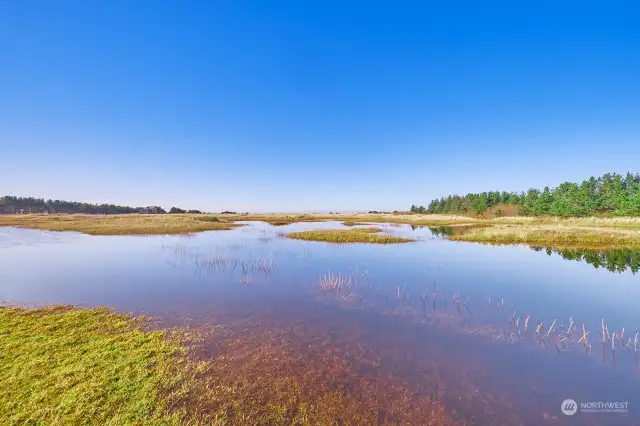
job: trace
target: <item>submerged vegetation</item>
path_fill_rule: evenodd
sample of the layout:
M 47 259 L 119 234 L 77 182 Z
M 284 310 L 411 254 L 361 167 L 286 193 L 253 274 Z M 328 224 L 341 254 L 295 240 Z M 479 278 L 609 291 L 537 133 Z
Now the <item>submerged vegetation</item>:
M 367 271 L 363 274 L 343 274 L 329 273 L 319 278 L 315 286 L 323 296 L 337 296 L 336 300 L 343 306 L 350 306 L 357 309 L 365 305 L 369 309 L 382 309 L 385 314 L 413 317 L 416 323 L 435 325 L 446 325 L 447 330 L 470 335 L 486 336 L 496 341 L 503 340 L 511 343 L 533 341 L 542 348 L 553 349 L 559 353 L 572 351 L 588 355 L 593 349 L 585 323 L 580 328 L 572 316 L 568 317 L 567 327 L 562 318 L 555 318 L 549 323 L 539 319 L 533 324 L 531 315 L 522 312 L 511 304 L 505 317 L 505 300 L 501 297 L 493 299 L 487 294 L 481 318 L 477 316 L 479 306 L 474 305 L 473 310 L 469 305 L 470 298 L 461 297 L 460 291 L 449 293 L 450 297 L 433 283 L 433 291 L 424 284 L 419 294 L 411 293 L 406 284 L 391 287 L 378 285 L 374 287 L 367 280 Z M 625 338 L 625 327 L 611 334 L 603 319 L 601 319 L 601 328 L 595 331 L 602 332 L 603 360 L 606 364 L 607 353 L 610 349 L 613 362 L 616 363 L 616 345 L 623 353 L 628 352 L 630 362 L 635 362 L 636 368 L 640 365 L 638 355 L 640 351 L 640 333 L 637 328 Z M 500 318 L 497 323 L 490 318 L 497 313 Z M 383 304 L 378 303 L 382 297 Z
M 190 215 L 140 215 L 132 214 L 130 215 L 0 215 L 0 226 L 11 226 L 56 231 L 72 231 L 95 235 L 140 235 L 163 234 L 178 234 L 214 230 L 227 230 L 239 225 L 221 221 L 212 216 Z
M 312 241 L 317 241 L 339 243 L 373 243 L 378 244 L 401 243 L 412 242 L 416 240 L 408 238 L 396 237 L 391 235 L 379 234 L 382 230 L 378 228 L 369 227 L 371 228 L 354 228 L 346 230 L 340 229 L 320 230 L 297 232 L 286 234 L 289 238 Z
M 628 173 L 624 176 L 614 173 L 604 175 L 598 178 L 592 177 L 580 183 L 565 182 L 554 188 L 546 187 L 542 190 L 536 189 L 530 189 L 526 192 L 512 193 L 496 191 L 463 195 L 451 195 L 445 198 L 435 199 L 430 202 L 427 208 L 415 206 L 411 207 L 411 213 L 456 214 L 482 214 L 492 207 L 501 205 L 518 206 L 519 214 L 525 216 L 550 215 L 566 217 L 573 216 L 592 216 L 606 214 L 621 216 L 640 216 L 640 174 Z M 496 217 L 502 216 L 496 211 Z
M 361 344 L 351 346 L 361 352 L 353 358 L 334 352 L 335 341 L 318 339 L 316 326 L 303 332 L 312 340 L 293 339 L 292 331 L 286 327 L 258 322 L 237 335 L 227 328 L 224 332 L 213 331 L 217 342 L 214 356 L 202 355 L 208 332 L 188 335 L 144 330 L 145 321 L 104 309 L 82 309 L 59 306 L 32 310 L 0 306 L 0 372 L 3 378 L 0 388 L 0 415 L 6 424 L 80 424 L 235 425 L 400 424 L 449 425 L 458 424 L 448 416 L 442 403 L 428 396 L 417 397 L 403 381 L 389 376 L 381 377 L 360 374 L 376 353 Z

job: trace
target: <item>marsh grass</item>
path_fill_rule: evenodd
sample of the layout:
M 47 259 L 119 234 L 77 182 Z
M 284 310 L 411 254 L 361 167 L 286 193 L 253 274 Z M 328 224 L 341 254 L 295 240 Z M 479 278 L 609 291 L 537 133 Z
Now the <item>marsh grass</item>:
M 470 228 L 459 234 L 451 234 L 448 238 L 455 240 L 501 244 L 511 244 L 515 243 L 534 244 L 557 247 L 640 247 L 640 231 L 631 229 L 609 228 L 577 227 L 546 225 L 519 226 L 515 225 L 497 225 L 490 227 L 478 227 Z
M 373 286 L 371 282 L 355 281 L 353 274 L 329 273 L 320 277 L 315 285 L 321 296 L 338 296 L 332 298 L 341 308 L 345 307 L 412 318 L 414 322 L 428 326 L 446 326 L 446 331 L 466 335 L 483 336 L 493 340 L 514 343 L 534 343 L 542 349 L 551 349 L 560 354 L 566 351 L 587 355 L 593 350 L 588 338 L 590 333 L 582 323 L 581 333 L 573 316 L 552 317 L 552 320 L 536 319 L 534 325 L 530 327 L 531 316 L 525 312 L 517 312 L 513 304 L 505 316 L 505 298 L 497 298 L 497 304 L 492 305 L 492 298 L 487 295 L 485 308 L 478 308 L 479 316 L 474 315 L 477 305 L 472 309 L 469 304 L 470 298 L 461 297 L 460 291 L 452 293 L 449 305 L 447 294 L 437 289 L 435 280 L 431 299 L 426 285 L 422 285 L 421 289 L 408 289 L 406 284 L 390 286 L 380 284 Z M 604 355 L 603 360 L 606 364 L 606 353 L 610 349 L 615 364 L 616 351 L 628 354 L 630 361 L 635 363 L 637 369 L 640 365 L 637 355 L 639 333 L 637 327 L 634 336 L 627 335 L 625 340 L 625 327 L 619 330 L 610 330 L 602 318 L 601 332 Z M 356 280 L 361 276 L 356 272 Z M 427 308 L 432 303 L 433 310 Z
M 294 223 L 294 222 L 286 220 L 274 220 L 270 222 L 269 223 L 273 226 L 283 226 L 288 225 Z
M 0 417 L 5 424 L 93 424 L 114 425 L 164 421 L 168 424 L 186 424 L 185 411 L 170 411 L 169 407 L 178 403 L 189 390 L 188 369 L 180 357 L 186 352 L 178 338 L 169 338 L 160 331 L 142 331 L 143 321 L 104 309 L 81 309 L 58 306 L 32 310 L 14 307 L 0 307 Z
M 230 215 L 232 214 L 220 215 L 221 218 L 230 222 L 237 221 L 259 221 L 268 223 L 281 225 L 302 222 L 334 221 L 349 222 L 356 222 L 352 225 L 345 226 L 352 226 L 373 223 L 392 223 L 422 225 L 440 225 L 460 223 L 471 223 L 479 220 L 464 216 L 442 215 L 410 215 L 374 214 L 297 214 L 265 213 L 267 214 Z
M 640 218 L 630 217 L 604 217 L 570 218 L 546 217 L 507 217 L 488 219 L 446 215 L 339 214 L 300 214 L 296 215 L 276 214 L 224 214 L 209 216 L 183 214 L 169 215 L 55 215 L 35 214 L 31 215 L 0 215 L 0 226 L 12 226 L 57 231 L 73 231 L 96 235 L 128 235 L 181 234 L 213 230 L 227 230 L 239 225 L 232 221 L 263 221 L 278 227 L 298 222 L 341 221 L 347 226 L 375 223 L 409 224 L 413 226 L 451 227 L 453 235 L 446 236 L 453 240 L 502 244 L 544 244 L 559 247 L 640 247 Z M 405 242 L 389 236 L 381 236 L 365 238 L 349 235 L 318 236 L 317 240 L 307 233 L 302 239 L 337 242 Z
M 240 225 L 220 221 L 217 217 L 210 216 L 192 215 L 187 214 L 157 215 L 130 214 L 124 215 L 81 215 L 77 214 L 67 215 L 57 215 L 35 214 L 33 215 L 0 215 L 0 226 L 12 226 L 54 231 L 74 231 L 94 235 L 141 235 L 164 234 L 180 234 L 213 230 L 227 230 Z
M 640 228 L 640 217 L 596 217 L 566 218 L 551 216 L 528 217 L 524 216 L 508 216 L 497 218 L 488 218 L 453 215 L 431 214 L 367 214 L 363 213 L 351 214 L 286 214 L 271 213 L 267 214 L 231 215 L 220 215 L 227 221 L 263 221 L 269 223 L 279 222 L 285 224 L 300 222 L 327 221 L 336 221 L 349 222 L 346 226 L 354 226 L 350 222 L 355 222 L 355 224 L 380 223 L 391 223 L 417 225 L 432 226 L 459 225 L 508 225 L 553 225 L 573 227 L 577 226 L 588 227 Z
M 365 225 L 367 224 L 363 222 L 359 222 L 352 220 L 345 220 L 343 223 L 344 226 L 352 227 L 353 226 Z
M 289 238 L 302 240 L 338 243 L 369 243 L 380 244 L 401 243 L 414 242 L 414 239 L 393 236 L 385 234 L 379 234 L 382 230 L 379 228 L 370 227 L 368 228 L 354 228 L 346 230 L 338 229 L 321 230 L 297 232 L 285 234 Z
M 491 219 L 486 221 L 487 223 L 502 224 L 542 225 L 551 225 L 573 227 L 599 227 L 628 228 L 635 229 L 640 228 L 640 217 L 584 217 L 566 218 L 551 216 L 539 216 L 537 217 L 507 217 Z
M 194 218 L 196 219 L 196 220 L 204 222 L 220 222 L 220 221 L 217 217 L 213 216 L 199 216 Z

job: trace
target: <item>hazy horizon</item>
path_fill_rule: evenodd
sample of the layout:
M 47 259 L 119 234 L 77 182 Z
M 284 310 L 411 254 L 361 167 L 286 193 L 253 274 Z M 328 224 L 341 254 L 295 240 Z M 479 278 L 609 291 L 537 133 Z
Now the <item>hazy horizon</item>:
M 439 5 L 411 4 L 394 7 L 366 3 L 236 2 L 160 2 L 135 4 L 121 0 L 109 2 L 5 2 L 0 5 L 1 96 L 0 101 L 2 160 L 0 194 L 137 206 L 156 205 L 208 211 L 267 212 L 345 212 L 406 209 L 449 194 L 495 190 L 518 191 L 580 180 L 610 172 L 637 172 L 640 155 L 640 29 L 634 21 L 638 7 L 559 4 L 526 6 L 510 3 Z

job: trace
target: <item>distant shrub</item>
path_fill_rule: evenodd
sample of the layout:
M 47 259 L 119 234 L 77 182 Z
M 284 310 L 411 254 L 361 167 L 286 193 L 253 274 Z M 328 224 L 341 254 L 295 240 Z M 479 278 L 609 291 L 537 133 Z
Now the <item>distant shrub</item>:
M 205 216 L 197 218 L 197 220 L 207 222 L 219 222 L 219 220 L 217 217 L 213 216 Z
M 292 223 L 292 221 L 288 220 L 274 220 L 269 222 L 272 226 L 281 226 L 288 225 Z

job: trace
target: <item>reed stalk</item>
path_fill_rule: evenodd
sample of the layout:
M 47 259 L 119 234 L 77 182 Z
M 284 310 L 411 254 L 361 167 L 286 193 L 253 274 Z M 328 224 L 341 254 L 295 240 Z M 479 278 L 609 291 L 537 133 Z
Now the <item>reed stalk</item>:
M 612 349 L 612 353 L 615 352 L 615 339 L 616 333 L 614 332 L 612 336 L 613 336 L 612 341 L 611 339 Z
M 554 330 L 554 326 L 556 322 L 556 320 L 555 318 L 551 325 L 545 337 L 549 337 L 553 330 Z
M 569 338 L 572 334 L 573 330 L 574 322 L 572 317 L 570 317 L 570 321 L 569 326 L 567 333 L 567 335 Z

